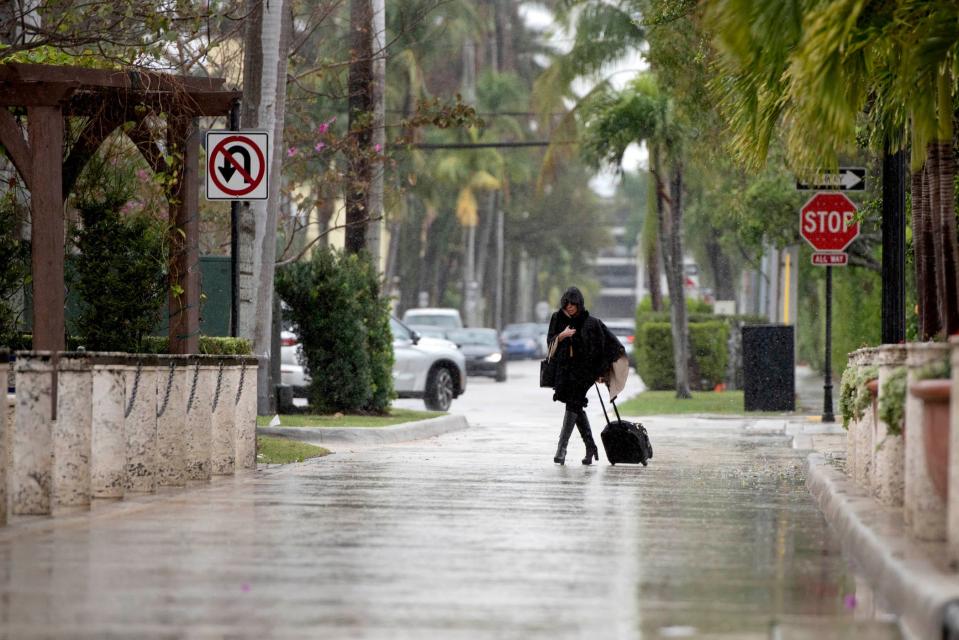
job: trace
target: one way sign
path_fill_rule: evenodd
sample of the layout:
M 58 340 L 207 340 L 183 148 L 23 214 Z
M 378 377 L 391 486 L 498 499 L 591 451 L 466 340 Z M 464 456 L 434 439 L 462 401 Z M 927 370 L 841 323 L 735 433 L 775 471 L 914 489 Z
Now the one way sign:
M 796 190 L 835 191 L 865 191 L 865 185 L 866 167 L 840 167 L 839 172 L 822 172 L 816 175 L 812 181 L 806 182 L 797 179 Z
M 269 166 L 269 138 L 267 132 L 255 131 L 211 131 L 206 134 L 207 161 L 206 182 L 206 195 L 208 200 L 263 200 L 268 198 L 269 190 L 268 170 Z

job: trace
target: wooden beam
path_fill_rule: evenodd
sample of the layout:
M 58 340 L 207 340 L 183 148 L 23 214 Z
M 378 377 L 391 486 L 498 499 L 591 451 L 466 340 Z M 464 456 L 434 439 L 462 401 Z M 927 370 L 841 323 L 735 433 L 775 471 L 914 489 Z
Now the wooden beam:
M 0 142 L 6 150 L 6 154 L 17 170 L 28 190 L 30 190 L 33 178 L 33 166 L 30 147 L 24 138 L 21 128 L 12 114 L 5 108 L 0 108 Z
M 6 107 L 11 106 L 27 107 L 32 106 L 56 106 L 67 100 L 80 86 L 77 82 L 68 82 L 51 84 L 33 83 L 20 83 L 0 82 L 0 106 Z
M 64 290 L 64 212 L 61 192 L 64 121 L 59 107 L 33 106 L 28 109 L 28 128 L 33 164 L 31 184 L 31 237 L 33 288 L 33 347 L 37 350 L 63 351 L 65 347 Z
M 177 354 L 191 354 L 199 352 L 199 313 L 200 291 L 199 236 L 199 178 L 198 171 L 200 134 L 197 121 L 191 118 L 170 118 L 168 126 L 168 147 L 182 154 L 183 160 L 175 165 L 177 191 L 171 196 L 170 220 L 171 224 L 170 241 L 170 271 L 171 289 L 169 299 L 169 334 L 170 352 Z
M 181 76 L 158 72 L 142 71 L 134 69 L 123 70 L 95 69 L 70 66 L 17 63 L 7 63 L 0 66 L 0 80 L 8 81 L 53 83 L 64 82 L 76 82 L 89 87 L 112 87 L 138 90 L 187 91 L 191 90 L 206 91 L 214 91 L 220 89 L 225 82 L 224 78 L 185 76 Z
M 181 92 L 159 91 L 139 91 L 110 88 L 103 89 L 78 91 L 64 106 L 64 114 L 70 116 L 86 116 L 99 111 L 106 105 L 116 105 L 122 108 L 142 107 L 154 112 L 194 117 L 207 116 L 227 116 L 233 101 L 241 97 L 242 93 L 229 91 L 215 91 L 207 92 L 197 91 Z
M 127 132 L 127 135 L 141 153 L 151 168 L 156 173 L 163 173 L 168 172 L 169 168 L 164 156 L 162 149 L 157 145 L 145 122 L 141 120 L 134 128 Z
M 104 112 L 92 118 L 83 129 L 77 141 L 72 147 L 69 154 L 63 163 L 62 197 L 65 202 L 81 172 L 89 160 L 108 136 L 126 120 L 126 114 L 114 110 L 110 112 Z

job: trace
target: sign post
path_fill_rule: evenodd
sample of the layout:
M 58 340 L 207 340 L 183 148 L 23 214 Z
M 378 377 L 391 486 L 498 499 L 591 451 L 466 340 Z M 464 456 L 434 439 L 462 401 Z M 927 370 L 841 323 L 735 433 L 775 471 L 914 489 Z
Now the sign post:
M 848 256 L 844 251 L 859 235 L 860 225 L 855 216 L 856 206 L 845 194 L 837 192 L 818 192 L 800 209 L 800 234 L 816 251 L 812 260 L 813 265 L 826 267 L 825 351 L 824 360 L 825 375 L 822 422 L 835 422 L 832 397 L 831 346 L 832 288 L 832 266 L 844 266 L 848 261 Z

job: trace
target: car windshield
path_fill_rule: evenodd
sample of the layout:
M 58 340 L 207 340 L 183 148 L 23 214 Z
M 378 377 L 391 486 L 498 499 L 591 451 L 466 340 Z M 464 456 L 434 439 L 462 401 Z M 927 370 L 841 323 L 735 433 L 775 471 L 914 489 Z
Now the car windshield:
M 448 332 L 447 338 L 459 345 L 473 345 L 496 346 L 498 345 L 497 335 L 495 330 L 491 329 L 476 329 L 474 330 L 458 330 Z
M 446 328 L 459 328 L 460 324 L 454 315 L 439 314 L 435 315 L 423 314 L 409 314 L 405 317 L 405 321 L 411 324 L 431 326 Z
M 610 331 L 617 336 L 622 336 L 627 337 L 633 335 L 634 331 L 632 327 L 626 326 L 609 326 Z
M 446 330 L 428 325 L 416 325 L 411 327 L 411 328 L 423 337 L 446 339 Z
M 411 340 L 410 332 L 400 323 L 391 317 L 390 322 L 390 326 L 394 341 L 395 340 Z

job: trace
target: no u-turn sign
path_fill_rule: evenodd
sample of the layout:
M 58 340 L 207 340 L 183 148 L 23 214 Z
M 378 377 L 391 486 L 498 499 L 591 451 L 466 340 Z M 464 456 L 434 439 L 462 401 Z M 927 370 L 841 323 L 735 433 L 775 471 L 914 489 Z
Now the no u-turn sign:
M 269 160 L 268 133 L 256 131 L 208 131 L 206 135 L 207 164 L 206 179 L 206 196 L 208 200 L 264 200 L 268 198 L 268 176 Z

